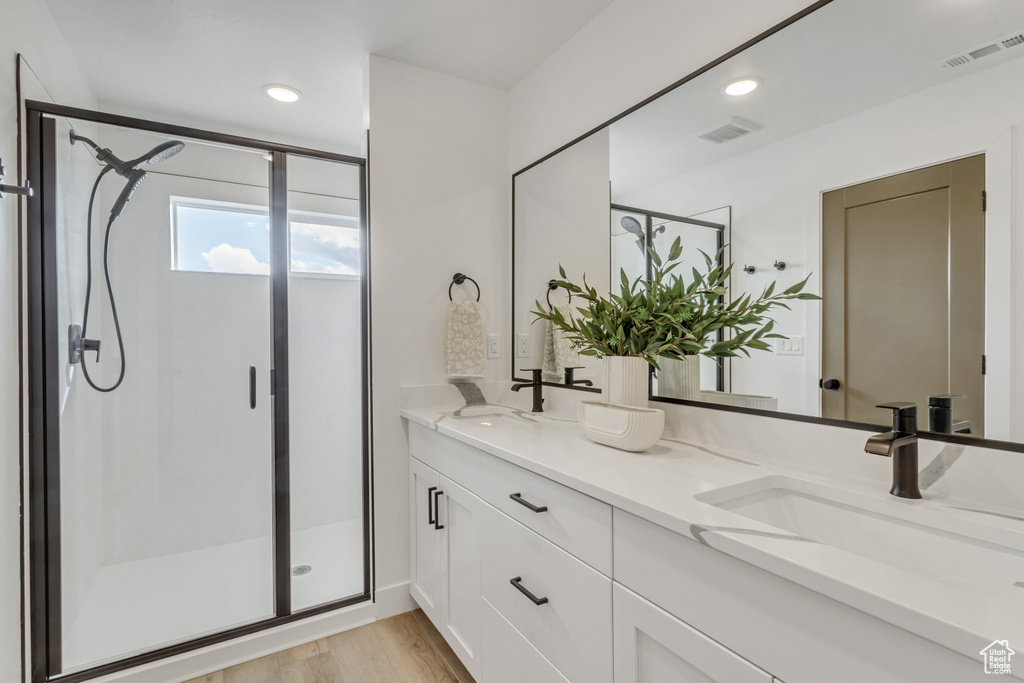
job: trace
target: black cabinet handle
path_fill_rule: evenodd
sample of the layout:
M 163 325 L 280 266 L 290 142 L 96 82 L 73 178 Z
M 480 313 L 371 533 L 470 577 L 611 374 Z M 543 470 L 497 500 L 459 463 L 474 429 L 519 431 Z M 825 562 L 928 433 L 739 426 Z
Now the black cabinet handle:
M 250 409 L 256 409 L 256 367 L 251 364 L 249 371 L 249 399 Z
M 841 386 L 841 382 L 837 379 L 831 378 L 833 379 L 825 379 L 819 380 L 819 386 L 823 389 L 827 390 L 832 391 L 838 390 Z
M 433 498 L 432 494 L 438 488 L 435 486 L 431 486 L 433 487 L 428 488 L 428 525 L 436 525 L 433 509 Z
M 440 525 L 440 520 L 439 503 L 438 505 L 439 497 L 445 493 L 441 490 L 437 490 L 433 492 L 434 502 L 434 513 L 435 511 L 434 526 L 435 530 L 441 530 L 445 528 L 444 525 Z
M 548 511 L 548 506 L 537 506 L 523 499 L 520 493 L 512 493 L 509 497 L 516 502 L 526 507 L 535 513 L 540 513 Z
M 513 586 L 532 601 L 536 605 L 540 606 L 549 602 L 547 597 L 538 598 L 530 591 L 521 585 L 522 577 L 516 577 L 510 580 L 511 585 Z

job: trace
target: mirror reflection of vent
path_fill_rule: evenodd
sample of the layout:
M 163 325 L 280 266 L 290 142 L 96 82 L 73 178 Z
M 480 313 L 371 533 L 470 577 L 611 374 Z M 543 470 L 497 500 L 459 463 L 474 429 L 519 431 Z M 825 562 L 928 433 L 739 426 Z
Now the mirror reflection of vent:
M 1018 31 L 993 41 L 975 47 L 969 50 L 951 56 L 936 62 L 936 66 L 943 69 L 951 69 L 963 66 L 993 54 L 1017 47 L 1024 44 L 1024 31 Z
M 738 117 L 731 117 L 726 120 L 704 129 L 697 131 L 693 135 L 698 138 L 714 144 L 722 144 L 761 129 L 758 124 Z

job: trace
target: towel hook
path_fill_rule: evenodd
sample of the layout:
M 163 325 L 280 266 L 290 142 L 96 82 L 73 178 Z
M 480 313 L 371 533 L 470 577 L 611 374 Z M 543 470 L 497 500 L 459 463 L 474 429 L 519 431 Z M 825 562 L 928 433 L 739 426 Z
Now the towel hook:
M 550 301 L 550 293 L 555 290 L 558 289 L 558 285 L 555 284 L 553 280 L 548 282 L 548 290 L 546 294 L 546 301 L 550 311 L 553 307 Z M 567 290 L 568 299 L 567 303 L 571 303 L 571 292 Z
M 476 301 L 480 302 L 480 288 L 477 282 L 473 278 L 461 273 L 455 273 L 453 276 L 452 281 L 449 287 L 449 297 L 450 301 L 453 301 L 452 296 L 452 287 L 456 285 L 463 285 L 466 280 L 468 280 L 474 284 L 477 290 L 477 296 Z

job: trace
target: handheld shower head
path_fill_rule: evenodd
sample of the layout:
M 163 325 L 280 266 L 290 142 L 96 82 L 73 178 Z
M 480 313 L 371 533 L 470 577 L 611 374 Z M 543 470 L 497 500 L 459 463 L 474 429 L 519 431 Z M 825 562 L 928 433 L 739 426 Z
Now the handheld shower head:
M 644 236 L 643 229 L 639 221 L 631 216 L 623 216 L 620 220 L 620 224 L 622 228 L 631 233 L 640 237 Z
M 136 168 L 144 164 L 156 164 L 164 161 L 176 155 L 184 149 L 185 145 L 182 141 L 173 140 L 160 144 L 145 154 L 131 162 L 132 168 Z
M 122 191 L 112 207 L 110 214 L 110 221 L 113 222 L 123 211 L 135 191 L 145 179 L 147 174 L 143 169 L 136 168 L 131 170 L 127 176 L 127 181 Z

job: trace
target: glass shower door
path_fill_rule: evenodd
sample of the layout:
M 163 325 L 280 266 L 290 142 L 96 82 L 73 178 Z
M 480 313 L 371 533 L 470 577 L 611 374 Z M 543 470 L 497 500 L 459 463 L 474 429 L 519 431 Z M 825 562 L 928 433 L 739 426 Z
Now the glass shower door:
M 59 385 L 59 527 L 60 585 L 48 608 L 61 637 L 59 671 L 71 672 L 274 617 L 273 468 L 273 411 L 270 387 L 272 338 L 268 164 L 263 152 L 187 140 L 176 155 L 105 172 L 90 200 L 96 178 L 107 165 L 96 161 L 107 149 L 121 159 L 144 158 L 153 148 L 168 150 L 166 137 L 112 126 L 55 119 L 56 188 L 57 314 Z M 69 142 L 72 127 L 84 140 Z M 110 220 L 119 203 L 124 208 L 111 225 Z M 138 182 L 128 204 L 122 198 Z

